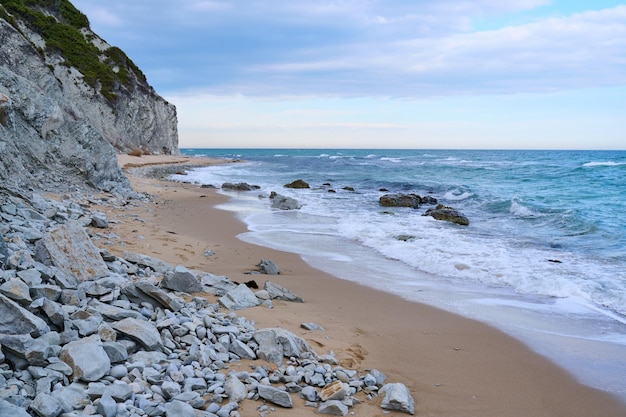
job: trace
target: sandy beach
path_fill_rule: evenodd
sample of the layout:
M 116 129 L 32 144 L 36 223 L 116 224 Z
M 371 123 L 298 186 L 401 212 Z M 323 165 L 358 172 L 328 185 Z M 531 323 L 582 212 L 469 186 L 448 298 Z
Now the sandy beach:
M 236 312 L 241 316 L 256 321 L 256 328 L 283 327 L 306 339 L 318 354 L 334 352 L 342 365 L 363 372 L 374 368 L 386 375 L 388 382 L 402 382 L 409 388 L 415 400 L 416 416 L 464 416 L 605 417 L 626 415 L 626 405 L 610 395 L 582 385 L 565 372 L 511 337 L 484 324 L 333 277 L 309 266 L 296 255 L 249 244 L 237 239 L 237 235 L 246 231 L 246 226 L 232 214 L 214 207 L 227 199 L 213 190 L 191 185 L 156 180 L 132 174 L 132 168 L 153 164 L 212 163 L 216 161 L 174 156 L 136 156 L 120 155 L 118 160 L 129 176 L 135 190 L 153 195 L 152 201 L 137 201 L 115 210 L 108 208 L 109 232 L 118 235 L 105 248 L 115 254 L 131 251 L 159 258 L 172 264 L 226 276 L 234 281 L 242 282 L 254 279 L 262 286 L 266 278 L 283 285 L 305 299 L 305 303 L 274 302 L 274 308 L 258 307 Z M 271 259 L 281 268 L 278 276 L 247 275 L 263 257 Z M 379 416 L 384 414 L 376 400 L 358 405 L 350 411 L 358 416 Z M 297 407 L 291 410 L 276 409 L 272 416 L 309 416 L 315 414 L 315 409 L 305 407 L 302 401 L 296 401 Z M 242 416 L 259 415 L 255 408 L 261 403 L 245 402 L 240 410 Z M 306 331 L 299 325 L 304 322 L 315 322 L 325 330 Z M 212 295 L 205 295 L 212 302 L 216 301 Z M 207 249 L 215 254 L 206 257 Z

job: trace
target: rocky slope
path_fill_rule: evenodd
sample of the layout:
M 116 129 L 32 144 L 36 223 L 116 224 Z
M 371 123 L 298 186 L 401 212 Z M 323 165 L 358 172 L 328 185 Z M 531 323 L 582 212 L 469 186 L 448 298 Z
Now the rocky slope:
M 151 153 L 178 152 L 176 108 L 156 94 L 141 72 L 119 48 L 111 47 L 89 29 L 88 20 L 66 0 L 53 2 L 32 0 L 0 0 L 0 156 L 0 180 L 5 187 L 15 189 L 44 189 L 61 191 L 87 184 L 100 189 L 116 191 L 129 190 L 129 183 L 117 166 L 115 153 L 139 148 Z

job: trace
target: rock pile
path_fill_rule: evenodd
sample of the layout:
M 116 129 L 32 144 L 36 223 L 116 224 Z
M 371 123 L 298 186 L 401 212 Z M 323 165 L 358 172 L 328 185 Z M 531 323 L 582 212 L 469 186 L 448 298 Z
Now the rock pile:
M 264 401 L 257 408 L 258 415 L 267 416 L 274 406 L 292 408 L 294 395 L 301 397 L 320 414 L 345 415 L 360 401 L 373 399 L 383 393 L 381 408 L 414 414 L 413 399 L 403 384 L 385 384 L 385 375 L 373 369 L 364 375 L 339 366 L 332 353 L 320 355 L 313 351 L 305 340 L 282 328 L 255 329 L 254 323 L 229 311 L 292 294 L 272 282 L 254 294 L 246 285 L 237 285 L 226 278 L 173 265 L 140 254 L 126 253 L 119 257 L 97 249 L 86 232 L 85 226 L 96 224 L 106 227 L 106 215 L 89 212 L 90 200 L 84 197 L 65 198 L 62 202 L 47 200 L 37 195 L 0 194 L 0 415 L 48 417 L 90 415 L 113 417 L 163 416 L 168 417 L 237 417 L 243 401 Z M 229 365 L 242 360 L 254 361 L 248 370 L 229 370 Z M 209 303 L 207 294 L 219 296 L 219 304 Z

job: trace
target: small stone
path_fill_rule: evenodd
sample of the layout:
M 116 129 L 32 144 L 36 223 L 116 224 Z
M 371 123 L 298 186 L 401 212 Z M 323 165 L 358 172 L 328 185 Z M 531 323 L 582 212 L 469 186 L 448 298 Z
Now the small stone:
M 348 407 L 340 401 L 336 400 L 332 400 L 321 403 L 318 409 L 318 414 L 323 414 L 341 416 L 346 416 L 348 413 Z
M 414 400 L 406 386 L 401 383 L 391 383 L 383 386 L 381 392 L 385 394 L 383 399 L 381 402 L 381 408 L 393 411 L 400 411 L 409 414 L 414 415 L 415 412 L 414 407 Z
M 43 417 L 56 417 L 63 412 L 63 408 L 61 403 L 55 398 L 48 394 L 40 393 L 36 397 L 32 403 L 31 403 L 30 407 L 38 416 Z
M 239 402 L 243 401 L 246 397 L 248 393 L 246 387 L 235 375 L 231 375 L 226 381 L 224 385 L 225 393 L 229 396 L 230 400 L 235 402 Z
M 293 403 L 290 395 L 285 391 L 280 390 L 272 386 L 268 385 L 258 385 L 258 392 L 260 397 L 275 404 L 285 408 L 293 408 Z
M 345 398 L 347 394 L 346 390 L 343 383 L 338 380 L 327 385 L 321 390 L 319 395 L 322 402 L 333 400 L 341 400 Z
M 117 413 L 117 404 L 115 400 L 111 396 L 106 390 L 102 396 L 101 396 L 97 405 L 96 409 L 98 413 L 105 417 L 115 417 Z

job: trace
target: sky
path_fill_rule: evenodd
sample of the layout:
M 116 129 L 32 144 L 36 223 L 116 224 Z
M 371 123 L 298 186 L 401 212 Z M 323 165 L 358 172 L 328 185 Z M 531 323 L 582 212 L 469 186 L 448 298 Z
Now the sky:
M 626 149 L 626 2 L 603 0 L 131 0 L 72 0 L 73 4 L 89 17 L 92 29 L 110 44 L 122 48 L 140 68 L 158 93 L 177 107 L 180 148 L 276 148 L 553 149 Z

